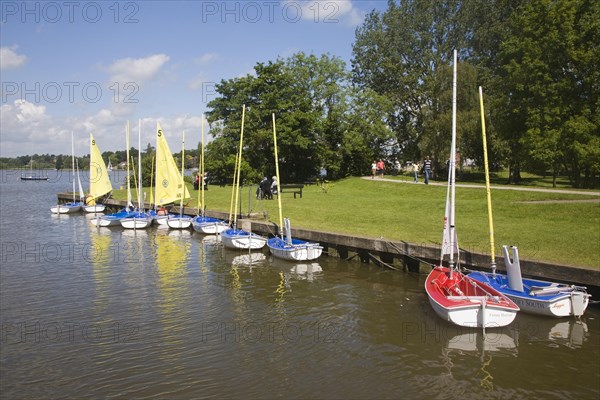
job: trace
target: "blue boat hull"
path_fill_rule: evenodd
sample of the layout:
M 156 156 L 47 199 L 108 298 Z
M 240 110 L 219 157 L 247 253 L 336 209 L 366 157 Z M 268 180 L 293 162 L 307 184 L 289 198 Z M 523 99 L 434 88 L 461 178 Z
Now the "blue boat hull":
M 587 307 L 590 295 L 581 287 L 559 284 L 545 281 L 523 278 L 523 291 L 514 290 L 509 287 L 507 275 L 498 273 L 494 274 L 478 271 L 469 274 L 468 277 L 488 285 L 497 290 L 508 297 L 520 307 L 521 311 L 533 314 L 557 317 L 576 316 L 582 315 Z

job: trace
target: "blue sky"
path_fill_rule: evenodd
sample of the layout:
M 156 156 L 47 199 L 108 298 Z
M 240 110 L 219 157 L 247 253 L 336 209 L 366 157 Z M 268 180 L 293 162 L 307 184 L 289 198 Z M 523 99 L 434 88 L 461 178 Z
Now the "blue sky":
M 201 114 L 207 110 L 207 102 L 215 97 L 214 86 L 219 81 L 249 74 L 256 63 L 285 58 L 299 51 L 319 55 L 326 53 L 342 58 L 349 66 L 356 28 L 362 24 L 365 15 L 373 9 L 384 10 L 388 2 L 381 0 L 328 0 L 316 1 L 294 0 L 255 1 L 129 1 L 37 2 L 1 1 L 0 38 L 1 86 L 0 155 L 6 157 L 35 153 L 70 153 L 70 131 L 76 135 L 76 155 L 87 154 L 89 133 L 93 133 L 102 151 L 125 149 L 125 124 L 129 120 L 136 135 L 138 120 L 142 120 L 142 148 L 154 141 L 156 123 L 160 122 L 172 149 L 180 148 L 181 131 L 186 130 L 186 148 L 194 148 L 200 139 Z

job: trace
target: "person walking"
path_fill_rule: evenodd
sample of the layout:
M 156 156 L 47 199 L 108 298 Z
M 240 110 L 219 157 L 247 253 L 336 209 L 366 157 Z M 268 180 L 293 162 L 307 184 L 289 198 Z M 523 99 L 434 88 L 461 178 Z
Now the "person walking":
M 381 176 L 382 179 L 384 175 L 384 173 L 385 165 L 382 159 L 380 159 L 379 162 L 377 162 L 376 166 L 377 174 Z
M 372 162 L 371 169 L 372 175 L 372 179 L 374 179 L 376 175 L 377 168 L 377 164 L 375 160 Z
M 412 169 L 414 177 L 414 183 L 418 183 L 418 173 L 419 167 L 418 163 L 414 163 L 413 161 L 412 165 Z
M 428 184 L 431 172 L 431 162 L 428 156 L 426 158 L 423 164 L 423 168 L 425 180 L 425 184 Z

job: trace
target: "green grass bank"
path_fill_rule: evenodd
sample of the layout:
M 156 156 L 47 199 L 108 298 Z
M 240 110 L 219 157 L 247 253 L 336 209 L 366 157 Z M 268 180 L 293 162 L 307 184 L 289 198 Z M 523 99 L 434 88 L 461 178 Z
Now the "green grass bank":
M 316 185 L 305 185 L 302 198 L 294 198 L 292 193 L 282 193 L 283 216 L 291 219 L 292 226 L 329 232 L 405 241 L 418 244 L 433 245 L 440 244 L 447 188 L 440 186 L 354 178 L 328 183 L 326 188 Z M 520 258 L 596 269 L 600 269 L 600 205 L 598 193 L 590 191 L 590 195 L 532 191 L 491 189 L 492 196 L 495 238 L 495 251 L 499 256 L 502 244 L 519 246 Z M 480 187 L 456 187 L 456 226 L 460 248 L 474 252 L 490 253 L 486 190 Z M 255 196 L 256 184 L 252 189 L 250 206 L 247 186 L 243 188 L 240 198 L 242 212 L 266 213 L 271 221 L 278 223 L 278 199 L 258 201 Z M 206 209 L 229 212 L 232 187 L 210 185 L 205 194 Z M 188 185 L 193 198 L 185 202 L 187 206 L 196 207 L 198 192 Z M 125 191 L 117 190 L 113 194 L 114 199 L 125 199 Z

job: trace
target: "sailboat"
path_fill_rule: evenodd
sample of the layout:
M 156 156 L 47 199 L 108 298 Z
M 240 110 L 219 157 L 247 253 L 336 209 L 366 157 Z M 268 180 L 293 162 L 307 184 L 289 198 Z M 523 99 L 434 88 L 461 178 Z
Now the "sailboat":
M 497 273 L 496 268 L 494 248 L 494 236 L 488 161 L 482 87 L 479 87 L 482 133 L 488 209 L 488 217 L 490 230 L 491 262 L 492 273 L 479 271 L 473 272 L 467 275 L 471 278 L 484 283 L 492 287 L 507 296 L 519 306 L 523 312 L 556 317 L 579 316 L 583 315 L 588 305 L 590 296 L 587 292 L 585 287 L 558 283 L 541 280 L 522 278 L 518 250 L 515 246 L 511 246 L 512 260 L 507 246 L 502 246 L 506 270 L 506 274 Z
M 265 246 L 267 239 L 257 234 L 240 229 L 237 229 L 237 210 L 239 194 L 239 184 L 241 172 L 241 164 L 243 144 L 244 123 L 245 115 L 245 104 L 242 111 L 241 131 L 239 147 L 236 159 L 236 165 L 234 173 L 234 183 L 232 192 L 232 196 L 230 208 L 230 216 L 229 220 L 231 221 L 233 215 L 233 223 L 232 228 L 225 230 L 221 233 L 222 241 L 225 247 L 236 249 L 260 249 Z
M 111 161 L 109 158 L 108 163 L 108 164 L 106 168 L 109 172 L 113 170 L 112 163 L 111 165 Z
M 183 180 L 165 137 L 159 123 L 157 123 L 156 154 L 155 179 L 155 195 L 154 193 L 155 206 L 159 209 L 154 218 L 159 225 L 167 225 L 168 218 L 177 216 L 177 214 L 169 214 L 164 206 L 177 201 L 181 204 L 182 199 L 191 197 L 186 186 L 182 183 Z
M 124 218 L 120 220 L 121 226 L 126 229 L 144 229 L 151 225 L 153 221 L 152 216 L 147 212 L 145 212 L 144 207 L 142 191 L 142 179 L 141 156 L 141 120 L 138 120 L 138 185 L 137 189 L 138 205 L 137 209 L 131 212 Z M 128 192 L 129 190 L 129 184 L 128 186 Z
M 98 227 L 103 227 L 116 226 L 120 225 L 122 219 L 126 218 L 132 212 L 131 199 L 130 185 L 129 166 L 129 121 L 125 127 L 126 131 L 126 146 L 127 168 L 126 182 L 127 186 L 127 206 L 123 209 L 117 212 L 95 218 L 90 221 L 92 224 Z
M 206 234 L 219 234 L 230 227 L 226 222 L 216 218 L 208 217 L 204 215 L 205 206 L 204 195 L 204 178 L 205 174 L 204 165 L 204 115 L 203 113 L 201 118 L 202 124 L 201 132 L 202 130 L 201 147 L 200 164 L 199 171 L 200 177 L 199 182 L 201 195 L 198 199 L 198 214 L 192 221 L 193 229 L 198 232 Z
M 108 173 L 107 168 L 102 158 L 101 153 L 92 134 L 90 134 L 90 194 L 86 197 L 85 204 L 82 209 L 87 212 L 99 213 L 104 212 L 106 206 L 95 202 L 98 198 L 112 192 L 112 185 Z
M 298 239 L 292 239 L 291 232 L 290 219 L 282 219 L 282 212 L 281 195 L 278 195 L 278 202 L 280 227 L 283 227 L 280 237 L 276 236 L 267 240 L 267 244 L 271 253 L 276 257 L 288 260 L 299 261 L 313 260 L 319 257 L 322 253 L 323 247 L 317 243 L 313 243 Z M 274 149 L 277 183 L 277 193 L 281 193 L 279 185 L 280 179 L 279 171 L 278 154 L 275 120 L 275 114 L 272 114 L 273 126 Z
M 75 168 L 74 145 L 74 139 L 73 132 L 71 132 L 72 146 L 72 185 L 73 201 L 52 207 L 51 208 L 51 212 L 55 214 L 69 214 L 74 213 L 80 211 L 82 206 L 82 202 L 76 201 L 75 180 Z
M 425 283 L 425 289 L 428 295 L 431 306 L 440 317 L 459 326 L 484 328 L 505 326 L 511 323 L 519 310 L 518 306 L 507 297 L 491 287 L 467 276 L 454 267 L 459 264 L 459 250 L 455 227 L 455 174 L 456 152 L 456 95 L 457 53 L 455 49 L 454 54 L 453 83 L 452 114 L 452 136 L 449 166 L 448 183 L 440 265 L 433 268 L 427 277 Z M 448 268 L 441 265 L 445 255 L 448 255 Z
M 167 225 L 172 229 L 186 229 L 190 227 L 192 223 L 192 218 L 189 216 L 183 214 L 183 200 L 187 191 L 184 180 L 185 146 L 185 131 L 182 134 L 181 172 L 179 184 L 178 189 L 182 194 L 180 197 L 180 211 L 179 215 L 169 215 L 167 221 Z M 187 197 L 191 197 L 188 194 Z
M 23 176 L 22 173 L 20 179 L 24 181 L 47 181 L 49 177 L 45 176 L 38 176 L 33 173 L 33 155 L 30 160 L 30 168 L 29 175 Z

